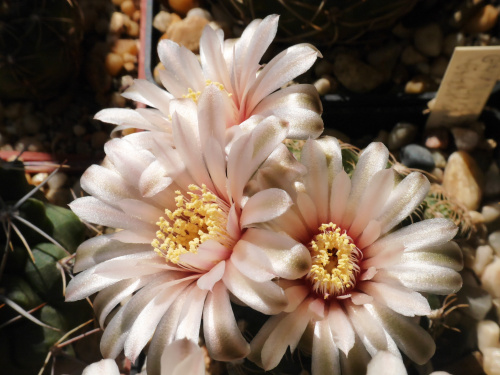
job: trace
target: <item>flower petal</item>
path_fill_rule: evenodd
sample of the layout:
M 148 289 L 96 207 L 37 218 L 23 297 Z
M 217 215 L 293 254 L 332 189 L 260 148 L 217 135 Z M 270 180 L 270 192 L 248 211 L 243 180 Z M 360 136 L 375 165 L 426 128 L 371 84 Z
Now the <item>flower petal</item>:
M 327 222 L 328 210 L 328 206 L 326 203 L 328 202 L 329 186 L 329 173 L 327 166 L 326 156 L 322 149 L 318 143 L 309 139 L 306 142 L 301 152 L 301 162 L 307 167 L 307 173 L 303 179 L 306 190 L 313 201 L 316 208 L 317 220 L 321 223 Z
M 184 46 L 180 46 L 176 43 L 168 39 L 163 39 L 158 44 L 158 55 L 165 69 L 159 71 L 161 81 L 164 87 L 177 98 L 179 98 L 188 93 L 188 87 L 195 91 L 203 91 L 205 83 L 205 79 L 199 62 L 195 55 Z
M 158 109 L 162 112 L 167 115 L 169 114 L 169 104 L 171 99 L 173 99 L 172 95 L 164 90 L 160 89 L 157 85 L 144 79 L 135 79 L 134 84 L 127 89 L 122 95 L 126 98 L 139 102 Z
M 390 375 L 407 375 L 406 369 L 402 359 L 394 355 L 388 351 L 379 351 L 373 358 L 368 365 L 367 371 L 366 375 L 377 375 L 381 374 Z
M 313 85 L 305 84 L 296 84 L 277 91 L 264 98 L 256 107 L 252 113 L 258 114 L 264 116 L 274 115 L 289 123 L 289 128 L 288 138 L 293 139 L 314 139 L 321 135 L 324 128 L 324 124 L 321 115 L 323 108 L 317 91 Z
M 354 345 L 355 341 L 355 334 L 352 326 L 346 314 L 338 303 L 331 303 L 329 307 L 328 314 L 328 320 L 336 346 L 340 349 L 347 355 L 351 349 Z
M 427 331 L 410 319 L 395 313 L 388 309 L 378 304 L 374 304 L 373 308 L 383 323 L 384 327 L 392 338 L 396 343 L 401 351 L 405 353 L 410 359 L 420 365 L 424 365 L 434 354 L 436 346 L 433 339 Z
M 416 315 L 422 316 L 430 314 L 430 306 L 426 299 L 420 294 L 402 286 L 399 286 L 395 284 L 387 284 L 382 282 L 366 281 L 358 284 L 358 288 L 374 298 L 378 302 L 388 307 L 398 313 L 403 315 L 412 317 Z M 377 276 L 375 276 L 373 280 L 377 280 Z
M 285 234 L 263 229 L 249 228 L 241 239 L 247 241 L 261 249 L 265 256 L 270 262 L 273 272 L 276 276 L 290 280 L 298 279 L 303 276 L 309 271 L 311 264 L 311 259 L 309 251 L 303 244 L 297 242 Z
M 275 314 L 283 310 L 287 305 L 287 299 L 282 289 L 272 281 L 262 282 L 256 282 L 245 276 L 233 265 L 231 261 L 226 261 L 226 271 L 223 277 L 224 284 L 237 298 L 252 308 L 265 314 Z
M 426 177 L 420 173 L 416 172 L 413 172 L 403 179 L 393 191 L 387 200 L 381 214 L 377 219 L 382 225 L 382 233 L 386 233 L 414 211 L 423 200 L 429 190 L 430 184 Z
M 205 375 L 205 357 L 201 348 L 191 340 L 187 339 L 181 339 L 173 342 L 166 347 L 161 358 L 162 375 Z
M 288 209 L 293 203 L 289 195 L 284 190 L 273 188 L 261 191 L 250 197 L 243 208 L 240 219 L 240 223 L 242 227 L 248 227 L 255 223 L 261 223 L 269 221 L 278 217 L 288 210 Z
M 341 373 L 339 359 L 339 354 L 337 346 L 335 344 L 329 324 L 327 320 L 315 322 L 312 349 L 312 373 L 316 375 L 340 375 Z
M 243 337 L 236 323 L 230 302 L 228 292 L 223 283 L 217 283 L 212 292 L 208 294 L 203 313 L 203 328 L 205 340 L 210 357 L 217 360 L 225 361 L 243 358 L 247 356 L 250 351 L 250 346 Z
M 97 362 L 93 363 L 89 365 L 83 370 L 82 375 L 120 375 L 120 371 L 114 359 L 104 359 Z

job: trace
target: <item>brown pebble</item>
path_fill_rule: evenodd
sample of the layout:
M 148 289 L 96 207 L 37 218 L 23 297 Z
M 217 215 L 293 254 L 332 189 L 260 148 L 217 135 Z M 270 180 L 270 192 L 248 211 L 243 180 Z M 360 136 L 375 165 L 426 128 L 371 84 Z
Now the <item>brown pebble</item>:
M 171 9 L 175 12 L 180 14 L 181 15 L 185 16 L 189 10 L 193 9 L 194 8 L 199 7 L 199 0 L 168 0 L 168 3 Z
M 112 76 L 116 76 L 120 72 L 123 67 L 124 63 L 122 56 L 116 53 L 111 52 L 107 54 L 105 62 L 106 71 Z
M 121 3 L 120 8 L 122 12 L 130 17 L 132 17 L 136 9 L 134 4 L 132 0 L 126 0 Z
M 173 41 L 187 48 L 196 54 L 199 50 L 199 41 L 203 30 L 206 25 L 210 22 L 206 19 L 201 17 L 194 16 L 182 20 L 181 22 L 177 22 L 170 25 L 167 31 L 168 38 Z
M 134 21 L 130 21 L 130 22 L 126 28 L 127 30 L 127 34 L 131 37 L 138 37 L 139 35 L 140 29 L 138 23 Z
M 128 72 L 130 72 L 134 70 L 135 68 L 135 64 L 132 62 L 127 62 L 123 64 L 124 69 Z
M 405 88 L 405 93 L 410 94 L 420 94 L 425 92 L 432 91 L 435 86 L 434 82 L 427 76 L 422 75 L 418 76 L 412 78 L 411 80 L 406 83 Z
M 464 28 L 466 32 L 473 33 L 479 33 L 486 32 L 492 29 L 496 25 L 499 15 L 499 10 L 491 4 L 487 4 L 486 6 L 481 9 L 478 13 L 467 22 Z
M 111 51 L 120 55 L 125 55 L 123 54 L 128 53 L 133 55 L 137 55 L 138 53 L 138 48 L 137 41 L 132 39 L 120 39 L 116 40 L 111 48 Z

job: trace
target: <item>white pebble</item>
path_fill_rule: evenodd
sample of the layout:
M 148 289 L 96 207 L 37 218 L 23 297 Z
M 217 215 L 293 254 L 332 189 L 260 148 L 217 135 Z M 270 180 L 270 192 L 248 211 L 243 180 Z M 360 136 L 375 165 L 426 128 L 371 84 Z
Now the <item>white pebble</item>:
M 493 262 L 488 265 L 484 270 L 481 276 L 481 281 L 483 289 L 485 290 L 493 296 L 499 298 L 500 296 L 500 258 L 495 255 Z
M 194 8 L 190 9 L 186 15 L 186 19 L 187 18 L 194 16 L 201 17 L 207 19 L 208 21 L 212 21 L 214 19 L 213 18 L 209 11 L 205 9 L 201 8 L 197 7 L 199 8 Z
M 484 218 L 484 221 L 486 224 L 491 223 L 499 219 L 500 217 L 500 203 L 495 203 L 487 205 L 486 205 L 482 207 L 482 211 L 481 212 Z
M 476 250 L 476 253 L 474 261 L 473 269 L 475 273 L 479 276 L 481 276 L 483 272 L 487 265 L 493 261 L 494 256 L 494 252 L 492 247 L 488 245 L 479 246 Z
M 488 375 L 500 375 L 500 348 L 487 348 L 483 353 L 483 368 L 484 372 Z
M 496 254 L 500 256 L 500 230 L 496 230 L 498 231 L 495 231 L 488 236 L 488 241 L 494 250 Z M 500 289 L 500 284 L 499 287 Z
M 477 327 L 478 343 L 479 350 L 483 353 L 485 349 L 499 347 L 500 332 L 500 328 L 497 323 L 491 320 L 484 320 L 479 322 Z
M 53 190 L 55 190 L 61 188 L 66 182 L 68 178 L 66 174 L 59 172 L 57 172 L 51 177 L 47 183 L 48 187 Z

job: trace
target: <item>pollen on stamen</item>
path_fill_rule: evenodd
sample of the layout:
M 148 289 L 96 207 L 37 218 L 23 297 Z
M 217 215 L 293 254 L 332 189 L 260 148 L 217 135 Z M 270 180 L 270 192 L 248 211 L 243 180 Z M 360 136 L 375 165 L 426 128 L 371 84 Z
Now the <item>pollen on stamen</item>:
M 201 188 L 195 185 L 189 185 L 188 198 L 177 190 L 175 200 L 177 208 L 173 211 L 165 210 L 166 217 L 160 217 L 157 223 L 159 229 L 156 233 L 156 237 L 151 244 L 157 254 L 177 265 L 180 261 L 180 255 L 187 253 L 197 253 L 199 245 L 209 239 L 215 240 L 227 247 L 231 247 L 233 240 L 226 231 L 229 208 L 226 203 L 221 200 L 203 184 Z
M 354 287 L 360 270 L 358 263 L 362 259 L 362 254 L 346 233 L 341 233 L 341 229 L 332 223 L 327 224 L 322 224 L 319 228 L 320 233 L 314 236 L 309 246 L 313 263 L 307 277 L 316 293 L 323 295 L 325 299 L 330 297 L 341 296 Z

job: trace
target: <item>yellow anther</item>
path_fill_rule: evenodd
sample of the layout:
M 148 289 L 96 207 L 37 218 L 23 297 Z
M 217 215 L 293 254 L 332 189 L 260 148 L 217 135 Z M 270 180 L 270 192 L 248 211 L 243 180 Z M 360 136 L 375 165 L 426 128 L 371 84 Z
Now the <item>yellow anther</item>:
M 322 224 L 319 228 L 320 233 L 315 236 L 311 242 L 309 247 L 313 262 L 310 270 L 307 276 L 316 292 L 323 295 L 325 299 L 331 296 L 340 296 L 355 285 L 360 269 L 358 264 L 363 255 L 345 232 L 341 234 L 341 229 L 332 223 L 328 224 Z
M 177 264 L 181 255 L 189 252 L 196 254 L 200 244 L 209 239 L 213 239 L 227 246 L 232 246 L 232 240 L 226 231 L 227 223 L 227 217 L 229 209 L 226 203 L 220 200 L 203 185 L 201 188 L 195 185 L 190 185 L 187 193 L 189 199 L 184 196 L 180 191 L 175 191 L 176 195 L 175 200 L 177 209 L 173 211 L 165 210 L 165 213 L 168 220 L 162 216 L 156 224 L 161 229 L 156 232 L 156 238 L 151 243 L 156 253 L 170 261 Z

